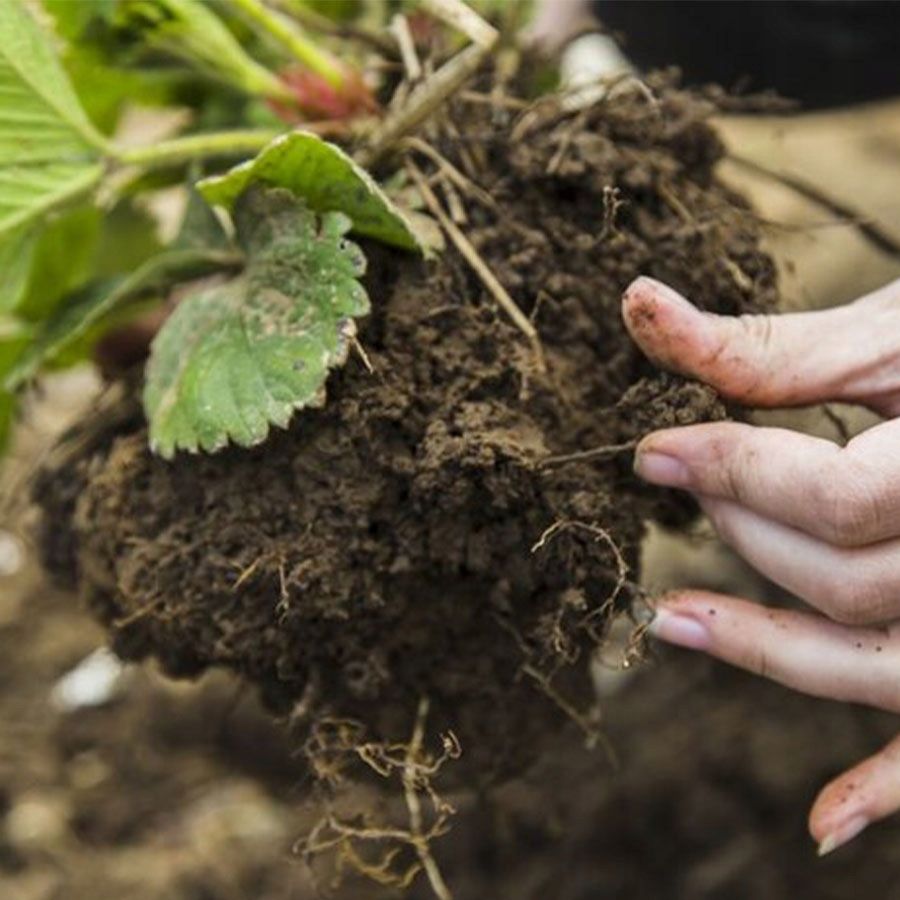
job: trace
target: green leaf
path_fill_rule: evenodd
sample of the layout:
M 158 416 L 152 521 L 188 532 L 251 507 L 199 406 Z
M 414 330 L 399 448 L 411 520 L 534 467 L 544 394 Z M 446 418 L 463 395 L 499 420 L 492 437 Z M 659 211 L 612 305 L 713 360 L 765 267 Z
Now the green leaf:
M 7 372 L 3 385 L 6 390 L 15 391 L 36 375 L 40 368 L 65 352 L 82 338 L 92 327 L 117 310 L 125 303 L 160 294 L 179 281 L 209 273 L 235 261 L 234 256 L 219 250 L 187 249 L 171 249 L 153 257 L 129 275 L 95 281 L 67 299 L 41 324 L 25 350 Z
M 27 347 L 32 338 L 33 332 L 32 326 L 12 317 L 5 316 L 0 318 L 0 378 L 13 368 L 23 352 Z
M 104 220 L 102 212 L 96 207 L 84 205 L 62 212 L 43 228 L 35 227 L 36 234 L 31 261 L 27 287 L 15 309 L 16 314 L 35 322 L 49 315 L 65 295 L 84 284 L 92 275 L 96 253 Z
M 366 267 L 362 252 L 343 237 L 352 223 L 342 213 L 329 212 L 319 217 L 287 191 L 252 188 L 235 205 L 236 232 L 250 259 L 244 273 L 230 282 L 184 299 L 154 339 L 146 374 L 144 405 L 150 424 L 150 447 L 168 459 L 178 449 L 216 451 L 231 441 L 247 447 L 264 441 L 272 424 L 286 428 L 295 409 L 324 402 L 324 385 L 329 369 L 344 362 L 355 331 L 354 318 L 368 313 L 369 301 L 359 279 Z
M 27 292 L 37 236 L 32 228 L 20 227 L 0 241 L 0 273 L 2 273 L 2 285 L 0 285 L 0 313 L 8 313 L 14 311 L 21 303 Z
M 10 318 L 0 318 L 0 376 L 9 370 L 26 347 L 30 339 L 30 327 L 26 324 Z M 10 392 L 0 389 L 0 452 L 4 451 L 8 443 L 17 405 L 16 399 Z
M 146 44 L 185 60 L 212 76 L 217 77 L 247 93 L 285 100 L 290 96 L 280 79 L 249 56 L 224 23 L 208 4 L 202 0 L 119 0 L 115 22 L 122 29 L 137 32 Z
M 422 245 L 399 209 L 390 201 L 371 176 L 338 147 L 309 132 L 297 131 L 278 137 L 253 159 L 237 166 L 222 175 L 206 178 L 197 184 L 198 191 L 211 203 L 230 207 L 249 186 L 258 182 L 287 189 L 303 199 L 312 211 L 321 212 L 339 211 L 350 217 L 355 232 L 405 249 L 424 251 Z
M 214 211 L 194 189 L 189 189 L 187 206 L 177 235 L 174 242 L 175 247 L 188 249 L 189 248 L 224 249 L 230 246 L 230 241 Z
M 105 210 L 102 216 L 102 226 L 94 249 L 90 277 L 95 278 L 113 276 L 133 271 L 163 249 L 158 233 L 159 223 L 147 206 L 136 202 L 131 197 L 122 197 L 112 207 Z
M 149 214 L 129 200 L 123 200 L 104 211 L 92 206 L 82 205 L 59 214 L 46 226 L 19 229 L 0 242 L 0 271 L 4 276 L 0 293 L 0 312 L 14 312 L 22 318 L 37 322 L 48 317 L 63 298 L 93 279 L 111 276 L 135 269 L 160 248 L 156 233 L 156 223 Z
M 0 391 L 0 453 L 6 450 L 11 434 L 17 406 L 16 398 L 12 395 L 4 391 Z
M 55 53 L 49 36 L 30 14 L 22 0 L 3 0 L 0 4 L 0 175 L 0 240 L 12 231 L 95 186 L 102 175 L 100 154 L 106 142 L 89 121 Z
M 108 19 L 112 17 L 117 0 L 50 0 L 42 0 L 42 6 L 56 21 L 57 31 L 69 42 L 75 42 L 82 41 L 91 24 L 97 19 Z

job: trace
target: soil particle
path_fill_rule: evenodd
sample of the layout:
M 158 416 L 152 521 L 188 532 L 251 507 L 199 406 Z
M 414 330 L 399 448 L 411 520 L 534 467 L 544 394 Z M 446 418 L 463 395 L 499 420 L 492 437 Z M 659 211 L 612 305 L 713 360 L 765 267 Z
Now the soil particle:
M 125 658 L 156 657 L 172 675 L 190 675 L 224 665 L 260 687 L 269 705 L 303 725 L 326 715 L 358 719 L 375 740 L 407 738 L 420 696 L 431 699 L 430 729 L 452 728 L 462 744 L 464 780 L 477 784 L 510 775 L 533 760 L 564 716 L 522 673 L 523 662 L 554 679 L 554 688 L 578 704 L 588 695 L 587 656 L 608 617 L 622 555 L 633 579 L 644 521 L 682 522 L 692 511 L 683 499 L 643 487 L 631 473 L 628 454 L 549 468 L 539 466 L 542 457 L 632 441 L 650 429 L 725 416 L 726 410 L 709 390 L 656 371 L 628 338 L 619 312 L 622 290 L 640 273 L 665 280 L 702 308 L 727 313 L 754 311 L 774 303 L 774 271 L 741 200 L 718 184 L 712 172 L 722 147 L 705 120 L 711 107 L 659 80 L 650 83 L 655 99 L 627 92 L 575 115 L 545 102 L 521 117 L 455 100 L 451 110 L 467 127 L 462 141 L 444 135 L 434 146 L 460 169 L 479 158 L 478 180 L 497 208 L 469 201 L 467 235 L 524 312 L 533 316 L 546 354 L 547 372 L 540 372 L 525 341 L 453 250 L 428 263 L 366 243 L 373 312 L 359 334 L 375 372 L 354 357 L 329 379 L 326 408 L 306 411 L 259 448 L 164 461 L 150 455 L 142 422 L 118 429 L 39 478 L 35 494 L 44 512 L 43 561 L 60 578 L 77 583 Z M 601 527 L 610 542 L 583 528 L 560 529 L 539 553 L 531 549 L 545 529 L 561 520 Z M 620 608 L 632 597 L 628 583 L 616 594 Z

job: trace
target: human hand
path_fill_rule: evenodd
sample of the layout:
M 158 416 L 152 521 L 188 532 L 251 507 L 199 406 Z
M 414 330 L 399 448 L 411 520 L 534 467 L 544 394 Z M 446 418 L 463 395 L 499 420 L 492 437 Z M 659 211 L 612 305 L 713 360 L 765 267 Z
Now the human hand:
M 851 440 L 846 447 L 788 430 L 725 421 L 670 429 L 647 435 L 636 448 L 635 471 L 647 481 L 692 492 L 724 540 L 766 576 L 808 603 L 817 613 L 766 608 L 738 598 L 696 590 L 677 591 L 660 599 L 650 631 L 664 641 L 704 652 L 808 694 L 900 711 L 900 280 L 843 307 L 816 312 L 770 316 L 721 317 L 699 311 L 670 287 L 643 277 L 630 285 L 623 298 L 623 314 L 628 331 L 648 356 L 662 366 L 707 383 L 726 397 L 753 407 L 779 407 L 837 400 L 865 405 L 888 419 Z M 900 809 L 900 736 L 875 755 L 852 768 L 823 788 L 812 808 L 808 826 L 823 855 L 857 836 L 867 825 Z

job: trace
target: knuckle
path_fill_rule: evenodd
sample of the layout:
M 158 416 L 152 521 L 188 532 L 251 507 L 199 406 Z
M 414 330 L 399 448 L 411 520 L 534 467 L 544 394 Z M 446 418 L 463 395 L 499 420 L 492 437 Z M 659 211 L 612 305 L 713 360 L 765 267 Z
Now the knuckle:
M 758 397 L 761 391 L 766 392 L 766 383 L 771 380 L 771 368 L 776 362 L 777 353 L 776 328 L 773 317 L 746 314 L 738 317 L 727 317 L 723 320 L 719 343 L 707 366 L 715 373 L 714 384 L 721 392 L 738 400 L 745 400 L 750 397 Z
M 749 667 L 751 671 L 763 677 L 771 677 L 773 674 L 773 668 L 770 662 L 769 656 L 767 651 L 763 646 L 754 650 L 749 662 Z
M 737 324 L 742 354 L 746 359 L 748 363 L 757 368 L 770 363 L 775 355 L 775 322 L 772 316 L 752 315 L 746 314 L 738 317 Z
M 738 448 L 721 458 L 720 479 L 720 490 L 728 497 L 738 502 L 744 502 L 746 498 L 748 482 L 752 475 L 755 459 L 753 454 L 743 449 Z
M 889 618 L 887 598 L 882 581 L 867 570 L 849 565 L 844 568 L 843 577 L 833 583 L 825 593 L 826 611 L 830 618 L 839 623 L 847 625 L 862 625 L 873 624 L 884 621 Z
M 764 315 L 742 314 L 737 320 L 742 340 L 756 351 L 766 355 L 773 345 L 773 321 L 772 317 Z
M 839 546 L 854 546 L 864 542 L 871 533 L 881 514 L 882 502 L 878 491 L 874 490 L 869 480 L 855 467 L 839 455 L 820 481 L 827 492 L 823 520 L 831 541 Z

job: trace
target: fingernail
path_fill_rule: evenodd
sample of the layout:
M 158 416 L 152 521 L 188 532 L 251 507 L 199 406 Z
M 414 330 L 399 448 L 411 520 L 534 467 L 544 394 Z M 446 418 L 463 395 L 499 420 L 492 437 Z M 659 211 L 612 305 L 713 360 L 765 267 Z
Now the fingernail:
M 657 608 L 656 615 L 649 626 L 650 633 L 659 639 L 678 646 L 698 650 L 707 650 L 710 644 L 710 634 L 706 627 L 696 619 L 670 612 L 664 608 Z
M 689 481 L 689 470 L 681 460 L 669 455 L 653 451 L 638 452 L 635 456 L 634 468 L 637 475 L 645 480 L 658 485 L 673 487 L 686 487 Z
M 844 823 L 826 836 L 819 845 L 817 852 L 819 857 L 825 856 L 840 847 L 848 843 L 861 833 L 870 824 L 866 816 L 855 816 Z
M 633 287 L 646 289 L 652 291 L 665 299 L 690 311 L 697 312 L 697 308 L 681 294 L 663 282 L 657 280 L 648 276 L 639 276 L 629 287 L 626 293 L 630 293 Z

